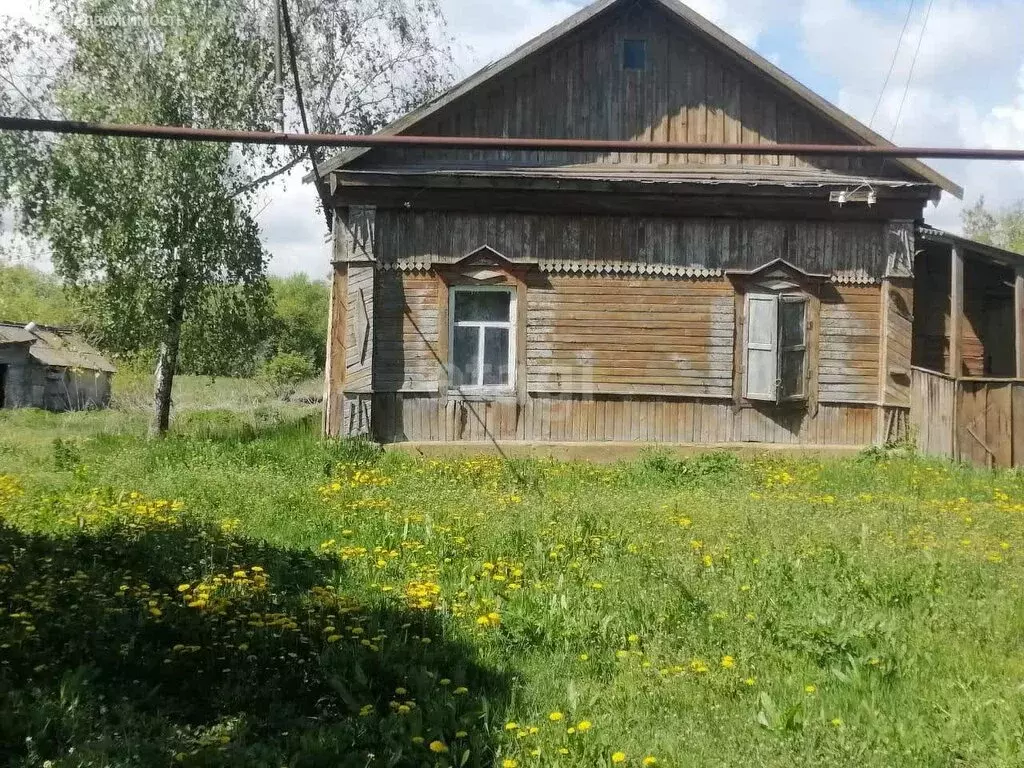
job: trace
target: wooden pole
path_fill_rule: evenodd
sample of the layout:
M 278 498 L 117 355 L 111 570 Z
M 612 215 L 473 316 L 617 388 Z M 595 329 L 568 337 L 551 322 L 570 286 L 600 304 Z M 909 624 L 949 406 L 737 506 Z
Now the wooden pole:
M 959 379 L 961 375 L 962 359 L 962 348 L 964 289 L 964 270 L 963 253 L 960 247 L 954 245 L 951 249 L 951 258 L 950 321 L 949 375 L 955 379 Z
M 1024 267 L 1018 267 L 1015 276 L 1015 310 L 1014 314 L 1016 369 L 1015 374 L 1018 379 L 1024 378 Z
M 954 245 L 951 249 L 950 336 L 950 347 L 949 351 L 950 369 L 949 373 L 953 380 L 953 409 L 952 418 L 953 434 L 952 444 L 954 460 L 960 460 L 959 419 L 959 403 L 961 395 L 960 380 L 962 373 L 962 338 L 964 295 L 964 267 L 963 252 L 959 246 Z

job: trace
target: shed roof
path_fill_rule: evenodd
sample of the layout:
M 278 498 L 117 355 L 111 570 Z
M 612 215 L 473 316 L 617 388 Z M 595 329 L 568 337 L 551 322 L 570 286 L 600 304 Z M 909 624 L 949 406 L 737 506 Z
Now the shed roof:
M 28 329 L 28 323 L 0 322 L 0 345 L 29 344 L 29 355 L 41 365 L 69 368 L 78 368 L 112 373 L 117 370 L 100 352 L 86 342 L 84 338 L 71 329 L 52 326 L 36 325 L 32 330 Z
M 1024 267 L 1024 254 L 1008 250 L 974 240 L 942 230 L 924 225 L 917 227 L 917 236 L 923 241 L 959 247 L 966 251 L 972 252 L 996 263 L 1013 268 Z
M 868 146 L 890 147 L 894 144 L 798 81 L 683 3 L 678 0 L 645 0 L 663 8 L 716 44 L 737 56 L 800 101 L 846 131 L 853 138 Z M 392 123 L 380 131 L 378 135 L 396 135 L 401 134 L 467 93 L 513 67 L 528 57 L 562 38 L 592 19 L 617 6 L 638 0 L 597 0 L 590 5 L 521 46 L 508 55 L 481 69 L 440 96 Z M 963 197 L 963 188 L 919 160 L 911 159 L 895 159 L 894 163 L 920 178 L 925 179 L 957 197 Z M 354 148 L 340 153 L 321 165 L 320 174 L 326 174 L 335 171 L 368 152 L 372 148 Z

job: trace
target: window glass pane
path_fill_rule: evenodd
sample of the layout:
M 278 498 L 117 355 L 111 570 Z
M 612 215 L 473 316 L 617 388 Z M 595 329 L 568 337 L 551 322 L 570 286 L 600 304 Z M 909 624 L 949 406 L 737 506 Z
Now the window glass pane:
M 455 291 L 454 321 L 492 321 L 509 322 L 511 293 L 506 291 Z
M 747 385 L 747 399 L 769 400 L 774 401 L 776 397 L 776 356 L 774 351 L 754 349 L 748 350 L 746 381 Z
M 489 386 L 508 385 L 510 380 L 509 363 L 509 330 L 504 328 L 485 328 L 483 384 Z
M 801 351 L 782 352 L 781 369 L 781 385 L 782 389 L 781 394 L 783 398 L 800 396 L 804 395 L 804 383 L 805 353 Z
M 805 343 L 805 312 L 806 302 L 801 301 L 795 302 L 782 300 L 779 307 L 780 316 L 781 344 L 783 348 L 802 345 Z
M 455 327 L 453 337 L 452 364 L 451 376 L 453 386 L 472 386 L 477 384 L 479 352 L 479 337 L 480 329 L 476 327 Z
M 625 70 L 644 70 L 646 66 L 646 41 L 635 39 L 624 40 L 623 47 L 623 65 Z

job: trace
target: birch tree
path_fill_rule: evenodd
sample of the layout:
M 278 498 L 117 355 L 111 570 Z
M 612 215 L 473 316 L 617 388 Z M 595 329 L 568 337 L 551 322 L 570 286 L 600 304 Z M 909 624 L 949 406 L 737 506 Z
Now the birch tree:
M 173 379 L 182 349 L 197 358 L 250 354 L 265 334 L 269 305 L 265 252 L 253 214 L 259 191 L 307 157 L 303 149 L 73 136 L 5 136 L 0 139 L 0 189 L 18 207 L 20 228 L 46 240 L 57 272 L 82 300 L 104 348 L 124 354 L 156 353 L 152 435 L 165 434 L 169 424 Z M 275 130 L 279 119 L 274 83 L 275 37 L 274 0 L 51 0 L 46 7 L 44 27 L 12 23 L 0 39 L 0 101 L 6 112 L 89 121 Z M 449 55 L 442 41 L 443 20 L 434 0 L 289 0 L 299 71 L 304 81 L 307 109 L 313 131 L 373 131 L 433 94 L 450 80 Z M 289 87 L 283 110 L 287 129 L 298 129 L 293 89 Z M 190 359 L 190 369 L 204 369 L 204 360 Z

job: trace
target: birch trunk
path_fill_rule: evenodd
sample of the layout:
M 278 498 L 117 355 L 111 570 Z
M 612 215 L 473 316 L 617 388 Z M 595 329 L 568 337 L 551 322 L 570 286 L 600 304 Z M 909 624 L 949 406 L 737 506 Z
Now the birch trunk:
M 166 320 L 164 337 L 159 346 L 155 377 L 153 414 L 149 429 L 150 438 L 164 437 L 169 428 L 170 411 L 172 402 L 172 390 L 179 352 L 181 332 L 184 316 L 184 301 L 185 287 L 183 278 L 179 280 L 171 299 L 171 303 Z

